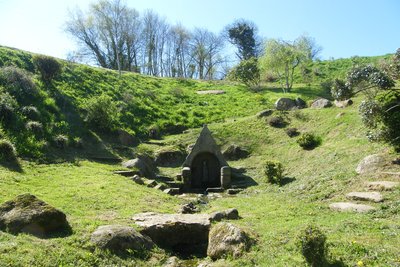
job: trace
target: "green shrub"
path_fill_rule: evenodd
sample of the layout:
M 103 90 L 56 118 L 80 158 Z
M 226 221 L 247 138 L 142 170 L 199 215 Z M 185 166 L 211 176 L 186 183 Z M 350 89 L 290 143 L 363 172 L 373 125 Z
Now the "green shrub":
M 301 232 L 299 238 L 299 244 L 302 254 L 306 260 L 309 265 L 315 267 L 324 266 L 326 262 L 327 247 L 326 242 L 326 237 L 317 227 L 313 226 L 307 226 L 306 229 Z
M 28 121 L 25 126 L 27 130 L 31 132 L 37 136 L 43 134 L 43 127 L 42 123 L 35 121 Z
M 66 148 L 68 145 L 68 137 L 64 135 L 60 134 L 56 136 L 53 139 L 55 147 L 62 149 Z
M 53 79 L 61 73 L 62 66 L 55 58 L 47 56 L 41 55 L 35 55 L 32 59 L 35 67 L 39 72 L 43 81 L 47 83 L 51 82 Z
M 310 150 L 318 146 L 321 142 L 319 138 L 313 134 L 311 133 L 304 133 L 300 135 L 300 136 L 297 140 L 297 142 L 303 149 Z
M 265 163 L 265 167 L 264 171 L 266 175 L 268 183 L 278 184 L 282 184 L 281 183 L 283 179 L 283 170 L 284 172 L 283 166 L 280 162 L 276 161 L 268 161 L 266 162 Z
M 299 135 L 300 133 L 297 128 L 289 128 L 286 130 L 286 134 L 290 137 L 294 137 Z
M 260 70 L 258 66 L 258 62 L 257 58 L 253 57 L 250 57 L 252 58 L 246 60 L 242 60 L 239 64 L 232 69 L 228 75 L 228 80 L 231 80 L 238 81 L 242 82 L 248 86 L 257 86 L 260 82 Z
M 21 110 L 21 112 L 27 119 L 35 121 L 39 121 L 41 116 L 41 115 L 37 108 L 33 106 L 24 106 Z
M 13 144 L 9 141 L 5 139 L 0 139 L 0 159 L 3 160 L 9 161 L 10 160 L 15 160 L 17 156 L 16 150 Z
M 27 103 L 31 102 L 32 98 L 38 96 L 38 91 L 35 85 L 28 72 L 24 70 L 11 66 L 7 66 L 9 67 L 4 67 L 0 68 L 0 85 L 3 85 L 11 95 L 12 95 L 20 102 L 27 102 Z
M 279 117 L 270 117 L 268 120 L 268 124 L 273 127 L 277 128 L 281 128 L 286 126 L 286 122 L 283 117 L 277 116 Z
M 0 95 L 0 120 L 6 123 L 10 123 L 11 122 L 14 115 L 15 110 L 18 105 L 17 101 L 9 94 L 6 92 L 1 92 Z
M 93 97 L 86 102 L 85 108 L 87 111 L 86 121 L 92 126 L 100 130 L 104 131 L 108 131 L 112 130 L 116 127 L 118 120 L 118 109 L 116 103 L 112 99 L 112 98 L 106 95 L 101 95 Z

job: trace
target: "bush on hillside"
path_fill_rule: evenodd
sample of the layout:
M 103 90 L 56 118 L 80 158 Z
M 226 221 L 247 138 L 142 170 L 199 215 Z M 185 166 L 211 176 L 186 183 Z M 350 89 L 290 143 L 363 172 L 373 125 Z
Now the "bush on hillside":
M 55 58 L 47 56 L 41 55 L 35 55 L 32 59 L 33 63 L 35 67 L 39 72 L 41 76 L 42 82 L 43 80 L 46 84 L 47 83 L 51 82 L 54 78 L 60 74 L 62 69 L 62 66 Z
M 287 123 L 286 122 L 283 117 L 279 116 L 275 117 L 270 117 L 268 120 L 268 124 L 273 127 L 277 128 L 281 128 L 285 127 Z
M 25 126 L 27 130 L 31 132 L 35 135 L 38 136 L 43 134 L 43 127 L 42 123 L 35 121 L 28 121 Z
M 7 124 L 11 122 L 14 115 L 14 113 L 18 105 L 17 101 L 9 94 L 6 92 L 0 92 L 0 120 L 5 123 Z
M 286 134 L 290 137 L 294 137 L 299 135 L 300 133 L 297 128 L 289 128 L 286 130 Z
M 0 68 L 0 85 L 4 86 L 10 94 L 14 96 L 19 102 L 31 102 L 32 97 L 37 97 L 38 91 L 35 85 L 28 72 L 22 69 L 17 68 L 12 66 L 7 66 L 9 67 L 4 67 Z
M 319 138 L 313 134 L 311 133 L 304 133 L 300 135 L 300 136 L 297 140 L 297 142 L 303 149 L 310 150 L 320 145 L 321 142 Z
M 339 79 L 335 79 L 335 80 L 332 85 L 331 92 L 332 97 L 336 100 L 341 101 L 349 99 L 353 96 L 353 92 L 351 88 L 351 87 L 348 86 L 345 81 Z
M 0 159 L 3 160 L 9 161 L 11 160 L 15 160 L 17 156 L 16 150 L 13 144 L 9 141 L 5 139 L 0 139 Z
M 24 106 L 21 110 L 21 112 L 27 119 L 35 121 L 39 121 L 41 116 L 40 112 L 38 110 L 35 106 Z
M 65 149 L 68 145 L 68 137 L 64 135 L 60 134 L 56 136 L 53 139 L 53 140 L 55 147 L 62 149 Z
M 284 169 L 282 164 L 280 162 L 276 161 L 266 161 L 264 171 L 267 178 L 267 181 L 270 183 L 277 184 L 281 184 L 283 179 L 283 173 Z
M 112 130 L 117 126 L 118 118 L 118 109 L 116 103 L 112 99 L 112 98 L 106 95 L 99 95 L 101 96 L 96 96 L 89 99 L 86 103 L 85 108 L 87 112 L 86 120 L 88 124 L 99 130 L 104 131 L 108 131 Z
M 324 266 L 326 262 L 327 248 L 326 241 L 326 237 L 321 231 L 321 230 L 314 226 L 309 225 L 299 234 L 299 246 L 302 254 L 307 262 L 310 266 L 315 267 Z

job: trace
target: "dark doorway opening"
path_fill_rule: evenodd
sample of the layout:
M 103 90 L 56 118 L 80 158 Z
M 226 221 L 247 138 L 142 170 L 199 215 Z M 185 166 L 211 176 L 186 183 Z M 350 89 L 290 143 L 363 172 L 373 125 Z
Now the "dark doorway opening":
M 221 167 L 218 159 L 213 153 L 203 152 L 205 153 L 198 154 L 193 160 L 191 168 L 192 172 L 191 174 L 192 176 L 191 187 L 194 188 L 203 189 L 215 187 L 221 187 L 220 176 L 220 169 Z

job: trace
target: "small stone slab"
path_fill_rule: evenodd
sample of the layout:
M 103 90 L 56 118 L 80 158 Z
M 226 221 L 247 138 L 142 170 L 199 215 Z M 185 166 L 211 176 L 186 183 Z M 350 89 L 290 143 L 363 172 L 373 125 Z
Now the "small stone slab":
M 139 177 L 141 176 L 136 175 L 132 177 L 131 176 L 131 180 L 140 185 L 144 185 L 144 182 L 142 178 Z
M 219 193 L 224 192 L 224 189 L 221 187 L 217 187 L 213 188 L 207 188 L 206 191 L 208 193 Z
M 329 205 L 330 209 L 343 212 L 352 212 L 363 213 L 368 212 L 372 210 L 375 210 L 375 208 L 371 206 L 362 204 L 357 204 L 349 202 L 338 202 L 336 203 L 332 203 Z
M 399 184 L 398 182 L 384 181 L 376 181 L 374 182 L 368 182 L 367 184 L 367 188 L 370 190 L 390 191 L 391 190 L 398 186 Z
M 201 95 L 208 94 L 217 94 L 215 95 L 221 94 L 225 94 L 225 91 L 221 90 L 204 90 L 202 91 L 197 91 L 196 93 Z
M 154 180 L 148 179 L 147 178 L 144 182 L 144 184 L 148 187 L 152 188 L 156 186 L 157 186 L 158 183 Z
M 243 189 L 239 188 L 231 188 L 227 190 L 227 193 L 230 195 L 234 195 L 239 193 L 243 191 Z
M 137 171 L 127 170 L 118 170 L 120 171 L 115 171 L 112 173 L 128 177 L 131 176 L 137 175 L 138 173 Z
M 159 184 L 157 185 L 153 188 L 159 190 L 163 191 L 168 188 L 166 186 L 162 184 Z
M 165 189 L 163 192 L 170 195 L 176 195 L 180 194 L 180 188 L 167 188 L 169 189 Z
M 383 196 L 378 192 L 351 192 L 346 195 L 347 198 L 355 200 L 367 201 L 378 202 L 382 202 L 383 200 Z

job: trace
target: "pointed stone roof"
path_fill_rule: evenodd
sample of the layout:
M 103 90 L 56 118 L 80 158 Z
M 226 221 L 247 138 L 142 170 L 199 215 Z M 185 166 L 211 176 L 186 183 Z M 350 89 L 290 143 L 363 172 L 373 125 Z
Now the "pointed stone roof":
M 211 153 L 215 155 L 218 159 L 220 164 L 220 166 L 228 166 L 228 164 L 224 158 L 210 131 L 207 126 L 208 125 L 204 125 L 202 130 L 197 140 L 190 153 L 183 164 L 183 167 L 191 167 L 193 159 L 199 154 L 204 153 Z

